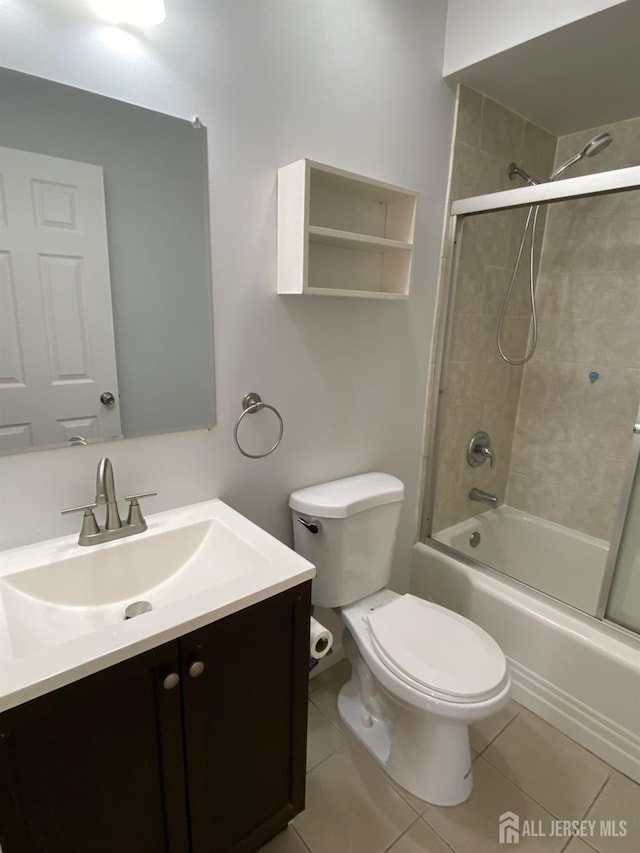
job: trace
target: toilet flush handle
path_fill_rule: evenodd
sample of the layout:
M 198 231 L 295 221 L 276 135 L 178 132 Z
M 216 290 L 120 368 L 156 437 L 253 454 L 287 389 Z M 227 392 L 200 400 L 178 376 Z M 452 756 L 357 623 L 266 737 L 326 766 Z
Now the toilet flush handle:
M 309 532 L 313 534 L 317 534 L 321 528 L 321 523 L 317 520 L 308 520 L 302 517 L 298 517 L 298 522 L 304 526 Z

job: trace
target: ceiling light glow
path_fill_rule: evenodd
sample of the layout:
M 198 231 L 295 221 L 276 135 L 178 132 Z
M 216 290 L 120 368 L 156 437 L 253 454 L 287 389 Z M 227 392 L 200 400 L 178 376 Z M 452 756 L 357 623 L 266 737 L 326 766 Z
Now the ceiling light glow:
M 91 0 L 91 4 L 95 12 L 106 21 L 113 24 L 129 24 L 142 27 L 152 27 L 162 22 L 167 17 L 163 0 Z

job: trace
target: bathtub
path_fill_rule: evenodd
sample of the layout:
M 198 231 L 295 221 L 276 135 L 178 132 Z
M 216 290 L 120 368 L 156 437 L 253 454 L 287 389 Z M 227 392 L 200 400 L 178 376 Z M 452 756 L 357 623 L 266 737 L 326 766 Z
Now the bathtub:
M 433 535 L 435 539 L 536 589 L 592 615 L 595 613 L 603 578 L 609 543 L 504 505 L 496 510 L 490 510 Z M 474 533 L 479 534 L 479 544 L 474 547 L 469 543 Z
M 541 578 L 547 578 L 549 595 L 564 588 L 556 577 L 563 570 L 572 572 L 578 590 L 583 580 L 586 588 L 602 569 L 599 542 L 505 507 L 458 525 L 437 536 L 445 545 L 429 541 L 413 546 L 410 591 L 468 617 L 489 632 L 502 647 L 512 672 L 513 698 L 625 774 L 640 783 L 640 638 L 592 617 L 523 585 L 533 579 L 541 587 Z M 471 564 L 447 551 L 447 544 L 459 547 L 475 559 L 488 560 L 500 555 L 511 577 Z M 469 537 L 477 530 L 482 538 L 478 548 L 470 548 Z M 594 602 L 589 596 L 582 603 Z M 483 541 L 486 549 L 479 554 Z

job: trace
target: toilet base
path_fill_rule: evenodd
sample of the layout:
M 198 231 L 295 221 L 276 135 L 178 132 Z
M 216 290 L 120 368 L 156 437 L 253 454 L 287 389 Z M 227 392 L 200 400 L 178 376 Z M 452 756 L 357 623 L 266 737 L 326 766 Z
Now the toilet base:
M 353 678 L 342 687 L 338 699 L 338 709 L 341 719 L 394 781 L 410 793 L 431 804 L 442 806 L 453 806 L 462 803 L 470 796 L 473 784 L 471 751 L 469 746 L 468 725 L 455 722 L 449 722 L 434 715 L 406 708 L 393 702 L 393 722 L 365 707 L 360 696 L 357 679 Z

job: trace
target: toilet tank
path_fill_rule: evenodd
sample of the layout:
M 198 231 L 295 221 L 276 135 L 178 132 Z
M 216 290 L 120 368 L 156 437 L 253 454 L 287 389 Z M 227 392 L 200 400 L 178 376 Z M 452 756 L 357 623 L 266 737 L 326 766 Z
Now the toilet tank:
M 401 503 L 404 496 L 404 484 L 393 476 L 381 473 L 367 473 L 298 490 L 291 494 L 289 504 L 292 511 L 295 550 L 316 566 L 317 574 L 312 587 L 312 603 L 322 607 L 337 607 L 349 604 L 386 587 L 389 581 Z

